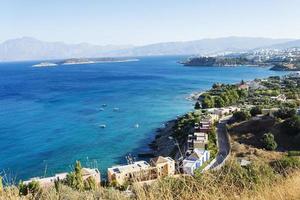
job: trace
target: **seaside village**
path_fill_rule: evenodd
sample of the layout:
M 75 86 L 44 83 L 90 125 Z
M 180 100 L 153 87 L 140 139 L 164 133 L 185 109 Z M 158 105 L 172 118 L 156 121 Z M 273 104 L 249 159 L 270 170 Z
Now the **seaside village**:
M 228 106 L 230 107 L 212 108 L 207 108 L 205 114 L 198 122 L 194 123 L 191 133 L 189 133 L 185 140 L 185 145 L 180 148 L 177 141 L 178 150 L 177 155 L 173 156 L 175 160 L 170 157 L 166 157 L 160 156 L 153 158 L 148 161 L 143 160 L 137 161 L 133 159 L 127 159 L 127 164 L 113 166 L 107 169 L 107 181 L 101 181 L 101 176 L 98 169 L 85 168 L 81 168 L 81 172 L 83 181 L 93 178 L 97 184 L 103 183 L 103 182 L 111 186 L 123 186 L 132 183 L 150 184 L 152 182 L 160 178 L 170 176 L 176 176 L 179 174 L 183 174 L 189 176 L 195 175 L 195 171 L 197 170 L 201 172 L 212 168 L 212 164 L 217 160 L 215 156 L 210 156 L 213 154 L 209 148 L 209 135 L 217 122 L 219 124 L 223 117 L 239 111 L 241 110 L 241 106 Z M 39 182 L 40 186 L 47 187 L 55 185 L 56 181 L 67 179 L 70 173 L 62 173 L 52 176 L 54 177 L 38 178 L 33 178 L 22 183 L 27 184 L 31 183 L 32 181 Z M 264 89 L 262 83 L 271 81 L 265 80 L 253 81 L 245 83 L 241 83 L 237 85 L 238 89 L 243 90 L 249 90 L 249 88 L 254 91 L 258 89 Z M 266 109 L 262 109 L 262 114 L 272 116 L 278 109 L 273 107 Z M 269 97 L 273 100 L 284 102 L 288 100 L 284 94 L 278 94 L 280 95 Z M 296 110 L 300 115 L 300 109 Z M 297 79 L 300 75 L 300 74 L 296 74 Z M 216 145 L 218 149 L 218 142 L 216 142 Z M 290 78 L 294 78 L 291 74 Z M 182 154 L 178 157 L 178 153 Z M 215 137 L 218 137 L 217 133 Z
M 195 170 L 202 167 L 210 161 L 210 152 L 208 149 L 208 135 L 214 123 L 218 121 L 221 116 L 237 111 L 238 107 L 229 107 L 227 108 L 219 108 L 209 109 L 207 115 L 197 123 L 195 123 L 193 134 L 189 134 L 186 142 L 185 153 L 183 156 L 176 161 L 169 157 L 160 156 L 153 158 L 148 162 L 143 160 L 139 161 L 133 161 L 133 159 L 129 159 L 128 163 L 124 165 L 119 165 L 113 166 L 107 169 L 107 183 L 112 186 L 122 186 L 131 183 L 149 184 L 157 179 L 168 176 L 176 176 L 176 174 L 194 175 Z M 22 183 L 27 184 L 33 181 L 38 182 L 41 187 L 47 187 L 54 186 L 56 181 L 62 181 L 66 179 L 69 173 L 61 173 L 50 177 L 42 178 L 36 177 Z M 83 181 L 87 180 L 91 177 L 95 179 L 96 184 L 101 184 L 101 176 L 99 170 L 95 168 L 82 168 L 82 172 Z

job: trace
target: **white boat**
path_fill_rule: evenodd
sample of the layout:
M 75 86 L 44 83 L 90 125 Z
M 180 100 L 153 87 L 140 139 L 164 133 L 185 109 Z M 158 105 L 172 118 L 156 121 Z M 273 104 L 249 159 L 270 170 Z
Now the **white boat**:
M 100 108 L 99 111 L 104 111 L 104 108 Z
M 135 124 L 135 128 L 139 128 L 139 124 Z
M 98 127 L 102 128 L 106 128 L 106 125 L 104 124 L 102 124 Z
M 117 108 L 113 108 L 114 111 L 119 111 L 119 108 L 115 107 Z

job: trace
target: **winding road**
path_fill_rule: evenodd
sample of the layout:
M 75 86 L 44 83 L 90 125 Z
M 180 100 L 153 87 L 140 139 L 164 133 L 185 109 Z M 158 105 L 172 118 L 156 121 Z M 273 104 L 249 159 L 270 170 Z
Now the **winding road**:
M 231 118 L 231 114 L 230 116 L 223 117 L 219 122 L 217 126 L 218 145 L 219 149 L 217 156 L 213 163 L 212 162 L 209 168 L 210 169 L 219 169 L 224 164 L 226 159 L 230 156 L 230 144 L 229 137 L 227 132 L 226 125 L 227 121 Z

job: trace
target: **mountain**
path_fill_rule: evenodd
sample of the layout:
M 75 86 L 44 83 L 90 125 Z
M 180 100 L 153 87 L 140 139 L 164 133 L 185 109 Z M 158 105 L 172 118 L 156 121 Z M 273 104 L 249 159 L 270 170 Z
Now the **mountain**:
M 299 49 L 300 45 L 300 40 L 292 40 L 294 41 L 290 41 L 282 43 L 276 44 L 269 46 L 270 48 L 283 49 L 298 47 Z
M 240 37 L 225 37 L 227 38 L 208 39 L 204 39 L 195 41 L 179 42 L 160 43 L 154 44 L 138 47 L 116 51 L 111 52 L 105 55 L 110 56 L 143 56 L 166 55 L 190 55 L 207 54 L 218 53 L 227 51 L 234 52 L 246 51 L 251 49 L 278 44 L 291 41 L 290 39 L 276 39 L 262 38 Z
M 8 40 L 0 44 L 0 61 L 28 60 L 36 60 L 57 59 L 79 57 L 96 57 L 100 56 L 105 52 L 113 51 L 133 47 L 126 45 L 122 46 L 112 45 L 101 46 L 93 45 L 87 43 L 75 44 L 66 44 L 62 42 L 46 42 L 42 41 L 29 37 L 24 37 L 22 38 Z
M 205 39 L 193 41 L 181 42 L 176 42 L 158 43 L 144 46 L 116 45 L 109 45 L 103 46 L 87 44 L 88 43 L 74 44 L 68 44 L 61 42 L 46 42 L 28 37 L 21 38 L 8 40 L 0 44 L 0 61 L 31 60 L 61 59 L 66 58 L 98 57 L 139 56 L 175 55 L 191 55 L 208 54 L 224 52 L 228 52 L 246 51 L 252 49 L 269 46 L 283 45 L 291 45 L 298 42 L 290 39 L 276 39 L 262 38 L 240 37 L 231 37 L 211 39 Z

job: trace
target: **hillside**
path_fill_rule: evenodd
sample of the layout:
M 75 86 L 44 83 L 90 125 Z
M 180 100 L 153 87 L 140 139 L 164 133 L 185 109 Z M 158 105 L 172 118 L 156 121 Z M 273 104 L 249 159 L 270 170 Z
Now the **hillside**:
M 61 59 L 66 58 L 96 57 L 141 56 L 175 55 L 190 55 L 207 54 L 223 52 L 238 52 L 273 45 L 279 44 L 292 41 L 288 39 L 275 39 L 261 38 L 239 37 L 231 37 L 211 39 L 205 39 L 193 41 L 179 42 L 159 43 L 141 46 L 123 45 L 107 45 L 103 46 L 87 44 L 88 43 L 74 44 L 68 44 L 61 42 L 46 42 L 28 37 L 21 38 L 8 40 L 0 44 L 0 61 L 31 60 Z

